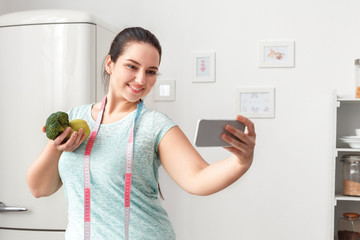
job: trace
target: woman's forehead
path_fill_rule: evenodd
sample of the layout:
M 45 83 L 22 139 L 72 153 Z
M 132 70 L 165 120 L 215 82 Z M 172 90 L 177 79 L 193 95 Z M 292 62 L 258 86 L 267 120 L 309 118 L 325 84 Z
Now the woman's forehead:
M 158 50 L 152 45 L 148 43 L 140 42 L 132 42 L 128 43 L 122 54 L 123 55 L 120 55 L 118 59 L 125 60 L 132 60 L 142 65 L 150 65 L 158 67 L 157 66 L 159 65 L 160 57 Z

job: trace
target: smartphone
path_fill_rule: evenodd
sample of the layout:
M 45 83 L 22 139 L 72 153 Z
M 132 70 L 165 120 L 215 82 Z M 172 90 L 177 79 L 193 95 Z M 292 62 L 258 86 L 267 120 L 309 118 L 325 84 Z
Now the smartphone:
M 243 131 L 245 130 L 245 125 L 237 120 L 219 120 L 201 119 L 197 121 L 197 126 L 195 136 L 194 144 L 198 147 L 227 147 L 232 146 L 224 141 L 220 136 L 224 133 L 236 139 L 237 138 L 225 130 L 225 125 L 231 125 L 240 130 Z

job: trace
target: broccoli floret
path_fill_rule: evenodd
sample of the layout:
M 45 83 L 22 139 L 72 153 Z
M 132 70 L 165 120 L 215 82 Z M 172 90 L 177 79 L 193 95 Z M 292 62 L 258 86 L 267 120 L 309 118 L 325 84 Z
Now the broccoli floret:
M 57 137 L 68 127 L 69 127 L 69 121 L 68 114 L 64 112 L 59 111 L 54 113 L 53 113 L 47 118 L 45 126 L 46 131 L 46 135 L 49 139 L 53 140 Z

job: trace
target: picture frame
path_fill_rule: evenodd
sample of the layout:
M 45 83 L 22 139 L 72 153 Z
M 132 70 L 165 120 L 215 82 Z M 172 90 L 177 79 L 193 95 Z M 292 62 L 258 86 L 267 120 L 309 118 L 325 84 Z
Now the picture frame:
M 157 80 L 157 81 L 154 86 L 154 100 L 157 101 L 175 101 L 175 84 L 176 84 L 175 80 Z
M 260 51 L 259 67 L 264 68 L 274 68 L 279 67 L 288 68 L 295 67 L 295 41 L 264 41 L 259 43 L 260 47 L 259 53 Z
M 193 78 L 192 82 L 197 83 L 212 83 L 216 81 L 215 78 L 215 52 L 203 52 L 199 53 L 194 53 L 193 56 Z
M 236 91 L 237 97 L 236 95 L 237 100 L 236 109 L 237 114 L 242 115 L 249 118 L 275 118 L 275 88 L 271 87 L 244 87 L 242 88 L 237 88 Z

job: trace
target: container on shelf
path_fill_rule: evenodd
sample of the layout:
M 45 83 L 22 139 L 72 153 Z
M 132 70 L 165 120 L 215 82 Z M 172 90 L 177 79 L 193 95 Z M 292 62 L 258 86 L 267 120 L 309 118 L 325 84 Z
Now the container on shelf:
M 360 240 L 360 214 L 354 213 L 344 213 L 342 218 L 339 219 L 338 222 L 337 228 L 338 240 Z
M 356 98 L 360 98 L 360 59 L 355 59 L 355 78 L 356 88 L 356 92 L 355 96 Z
M 342 156 L 341 161 L 343 164 L 343 193 L 344 195 L 353 196 L 360 196 L 360 155 L 356 155 L 352 154 L 353 155 L 346 155 Z

